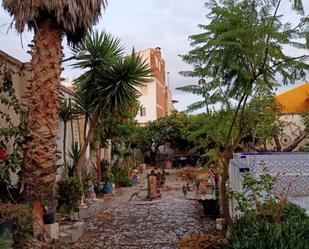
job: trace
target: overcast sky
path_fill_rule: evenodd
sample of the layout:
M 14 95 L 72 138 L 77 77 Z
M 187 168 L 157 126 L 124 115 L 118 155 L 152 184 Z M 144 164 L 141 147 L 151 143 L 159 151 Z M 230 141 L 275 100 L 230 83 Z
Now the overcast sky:
M 170 84 L 173 94 L 173 98 L 180 101 L 175 107 L 181 111 L 185 109 L 187 105 L 197 100 L 197 97 L 185 94 L 175 91 L 175 87 L 194 82 L 180 76 L 177 72 L 191 68 L 182 62 L 178 54 L 184 54 L 190 49 L 188 41 L 188 36 L 200 32 L 196 25 L 207 22 L 205 16 L 208 12 L 204 7 L 205 0 L 111 0 L 100 21 L 95 28 L 98 30 L 105 30 L 121 39 L 126 48 L 126 52 L 129 53 L 134 45 L 136 50 L 142 50 L 146 48 L 162 47 L 162 56 L 166 62 L 166 71 L 170 72 L 169 77 Z M 28 46 L 32 39 L 32 33 L 26 32 L 20 37 L 14 29 L 8 29 L 12 19 L 0 6 L 0 49 L 22 61 L 29 61 L 31 57 L 27 54 Z M 292 21 L 298 18 L 291 12 L 288 0 L 284 0 L 284 4 L 281 11 L 287 18 Z M 71 70 L 68 63 L 66 62 L 63 77 L 77 76 L 78 72 Z M 297 50 L 287 47 L 288 53 L 297 54 L 309 53 L 307 51 Z M 309 0 L 304 0 L 306 14 L 309 14 Z M 70 53 L 69 49 L 65 45 L 65 57 L 69 57 Z M 280 91 L 293 87 L 293 85 L 279 90 Z

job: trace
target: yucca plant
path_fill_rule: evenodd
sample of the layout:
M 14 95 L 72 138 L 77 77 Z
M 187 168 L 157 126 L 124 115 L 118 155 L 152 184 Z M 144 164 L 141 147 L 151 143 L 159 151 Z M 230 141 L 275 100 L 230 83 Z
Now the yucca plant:
M 78 109 L 76 108 L 75 104 L 72 103 L 70 99 L 65 99 L 60 108 L 59 112 L 59 116 L 61 120 L 62 120 L 64 125 L 63 142 L 63 157 L 64 165 L 66 165 L 66 155 L 67 153 L 66 148 L 67 128 L 67 123 L 77 118 L 79 115 Z M 72 139 L 74 145 L 74 140 L 73 127 L 71 124 Z
M 78 143 L 76 142 L 71 145 L 71 150 L 68 154 L 71 162 L 65 165 L 66 167 L 66 174 L 70 177 L 74 177 L 76 174 L 76 166 L 80 156 L 80 148 Z
M 74 85 L 79 96 L 86 101 L 88 110 L 91 114 L 89 118 L 90 123 L 88 132 L 81 149 L 81 155 L 77 164 L 77 177 L 82 182 L 82 169 L 85 159 L 85 154 L 95 128 L 99 126 L 100 121 L 103 120 L 106 113 L 110 115 L 119 115 L 136 101 L 139 96 L 137 87 L 148 81 L 148 77 L 150 73 L 149 67 L 133 50 L 131 55 L 124 57 L 123 49 L 118 38 L 114 38 L 109 34 L 96 32 L 87 36 L 73 51 L 76 53 L 83 50 L 87 50 L 91 54 L 91 58 L 80 61 L 73 66 L 77 67 L 86 71 L 74 81 Z

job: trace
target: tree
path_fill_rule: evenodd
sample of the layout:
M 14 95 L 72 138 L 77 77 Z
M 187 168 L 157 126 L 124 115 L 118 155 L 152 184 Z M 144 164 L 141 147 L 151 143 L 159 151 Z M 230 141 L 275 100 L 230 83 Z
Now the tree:
M 61 43 L 63 35 L 66 35 L 69 43 L 75 44 L 80 41 L 96 22 L 101 12 L 101 7 L 105 8 L 106 4 L 106 0 L 86 0 L 82 1 L 72 0 L 54 0 L 56 1 L 42 0 L 35 1 L 29 0 L 3 0 L 2 5 L 10 14 L 14 19 L 16 30 L 21 33 L 27 28 L 34 31 L 34 38 L 30 53 L 32 57 L 31 62 L 33 77 L 30 81 L 26 83 L 26 91 L 24 97 L 26 107 L 27 121 L 29 131 L 32 139 L 28 141 L 25 153 L 24 163 L 22 167 L 22 183 L 25 193 L 28 198 L 40 200 L 44 198 L 43 193 L 50 190 L 53 193 L 52 189 L 58 165 L 59 154 L 57 150 L 57 130 L 59 123 L 58 113 L 60 104 L 59 95 L 60 76 L 62 69 L 60 63 L 63 56 Z M 45 191 L 37 191 L 39 188 Z
M 183 61 L 192 65 L 194 69 L 190 72 L 186 72 L 187 76 L 205 78 L 208 92 L 211 96 L 221 95 L 220 101 L 224 110 L 233 111 L 229 121 L 223 116 L 228 128 L 227 132 L 224 136 L 224 145 L 221 150 L 217 151 L 222 168 L 220 189 L 222 214 L 225 218 L 229 219 L 227 190 L 228 168 L 233 152 L 240 142 L 246 126 L 245 117 L 247 104 L 251 97 L 262 92 L 273 90 L 277 83 L 278 76 L 282 76 L 282 83 L 286 84 L 304 78 L 309 69 L 309 65 L 305 62 L 309 57 L 305 55 L 296 57 L 286 55 L 282 48 L 282 44 L 293 44 L 293 39 L 306 37 L 309 32 L 304 32 L 303 27 L 305 20 L 300 25 L 293 27 L 288 23 L 282 23 L 278 10 L 282 0 L 269 1 L 259 0 L 225 0 L 218 2 L 214 0 L 205 4 L 211 10 L 208 16 L 210 23 L 205 25 L 198 25 L 204 31 L 199 34 L 190 36 L 191 45 L 193 49 L 187 54 L 182 56 Z M 302 6 L 299 1 L 295 1 L 297 11 L 302 12 Z M 235 106 L 230 107 L 231 101 Z
M 79 95 L 87 101 L 87 106 L 91 113 L 89 128 L 86 138 L 81 149 L 81 155 L 77 165 L 77 176 L 80 181 L 82 180 L 81 171 L 83 165 L 85 161 L 85 154 L 94 131 L 104 119 L 105 115 L 121 114 L 126 111 L 128 106 L 133 106 L 139 95 L 137 87 L 147 82 L 150 71 L 148 66 L 145 61 L 143 62 L 133 49 L 131 56 L 124 56 L 123 52 L 123 48 L 120 44 L 120 40 L 108 34 L 95 32 L 87 37 L 72 50 L 75 52 L 86 50 L 91 54 L 91 58 L 83 60 L 75 64 L 76 67 L 87 70 L 74 81 L 74 85 Z
M 186 138 L 187 134 L 187 127 L 189 123 L 189 117 L 185 114 L 174 110 L 170 115 L 166 116 L 154 121 L 147 123 L 146 126 L 140 128 L 135 139 L 139 146 L 142 151 L 149 151 L 154 140 L 158 146 L 164 142 L 170 142 L 172 149 L 183 150 L 190 150 L 190 144 Z
M 59 112 L 59 116 L 61 120 L 62 120 L 64 125 L 63 142 L 63 154 L 64 166 L 66 166 L 66 153 L 67 155 L 66 146 L 67 128 L 67 124 L 68 122 L 73 120 L 79 116 L 78 111 L 75 106 L 76 105 L 72 104 L 71 100 L 65 99 L 60 108 Z M 73 129 L 72 131 L 72 140 L 73 138 Z M 74 144 L 74 141 L 71 142 Z M 73 128 L 71 125 L 71 129 Z
M 281 152 L 281 146 L 278 138 L 282 133 L 286 123 L 280 119 L 281 115 L 282 106 L 276 101 L 273 94 L 261 93 L 251 99 L 245 111 L 246 112 L 245 116 L 246 122 L 245 129 L 242 136 L 242 140 L 248 148 L 257 151 L 268 151 L 267 143 L 268 143 L 274 139 L 276 144 L 276 150 Z

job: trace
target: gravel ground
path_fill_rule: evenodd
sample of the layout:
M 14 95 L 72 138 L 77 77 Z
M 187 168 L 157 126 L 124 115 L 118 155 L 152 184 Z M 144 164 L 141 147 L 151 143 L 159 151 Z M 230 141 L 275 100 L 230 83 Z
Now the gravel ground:
M 161 198 L 153 201 L 145 201 L 147 184 L 145 172 L 137 186 L 128 188 L 124 188 L 118 189 L 115 196 L 104 197 L 104 200 L 101 211 L 97 216 L 85 221 L 86 228 L 84 236 L 77 242 L 73 244 L 62 244 L 58 242 L 47 245 L 41 245 L 40 247 L 45 249 L 50 248 L 54 249 L 58 248 L 93 249 L 100 249 L 104 248 L 109 249 L 168 249 L 177 248 L 177 241 L 189 234 L 206 233 L 212 233 L 215 225 L 214 220 L 202 218 L 201 206 L 194 199 L 194 193 L 190 191 L 185 199 L 182 193 L 182 183 L 177 177 L 177 170 L 170 170 L 170 175 L 167 176 L 166 187 L 161 193 Z M 133 192 L 138 192 L 138 196 L 129 200 Z M 33 244 L 30 248 L 37 248 Z

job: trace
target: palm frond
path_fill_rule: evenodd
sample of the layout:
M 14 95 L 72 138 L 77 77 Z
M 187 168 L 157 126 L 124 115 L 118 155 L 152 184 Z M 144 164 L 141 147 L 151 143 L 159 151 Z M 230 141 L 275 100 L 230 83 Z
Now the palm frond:
M 19 32 L 23 32 L 26 26 L 31 30 L 37 28 L 37 24 L 46 20 L 51 20 L 56 27 L 63 30 L 66 34 L 69 42 L 76 43 L 80 41 L 98 20 L 101 14 L 102 7 L 106 8 L 107 4 L 107 0 L 39 0 L 3 0 L 2 5 L 9 13 L 14 18 L 16 30 Z

